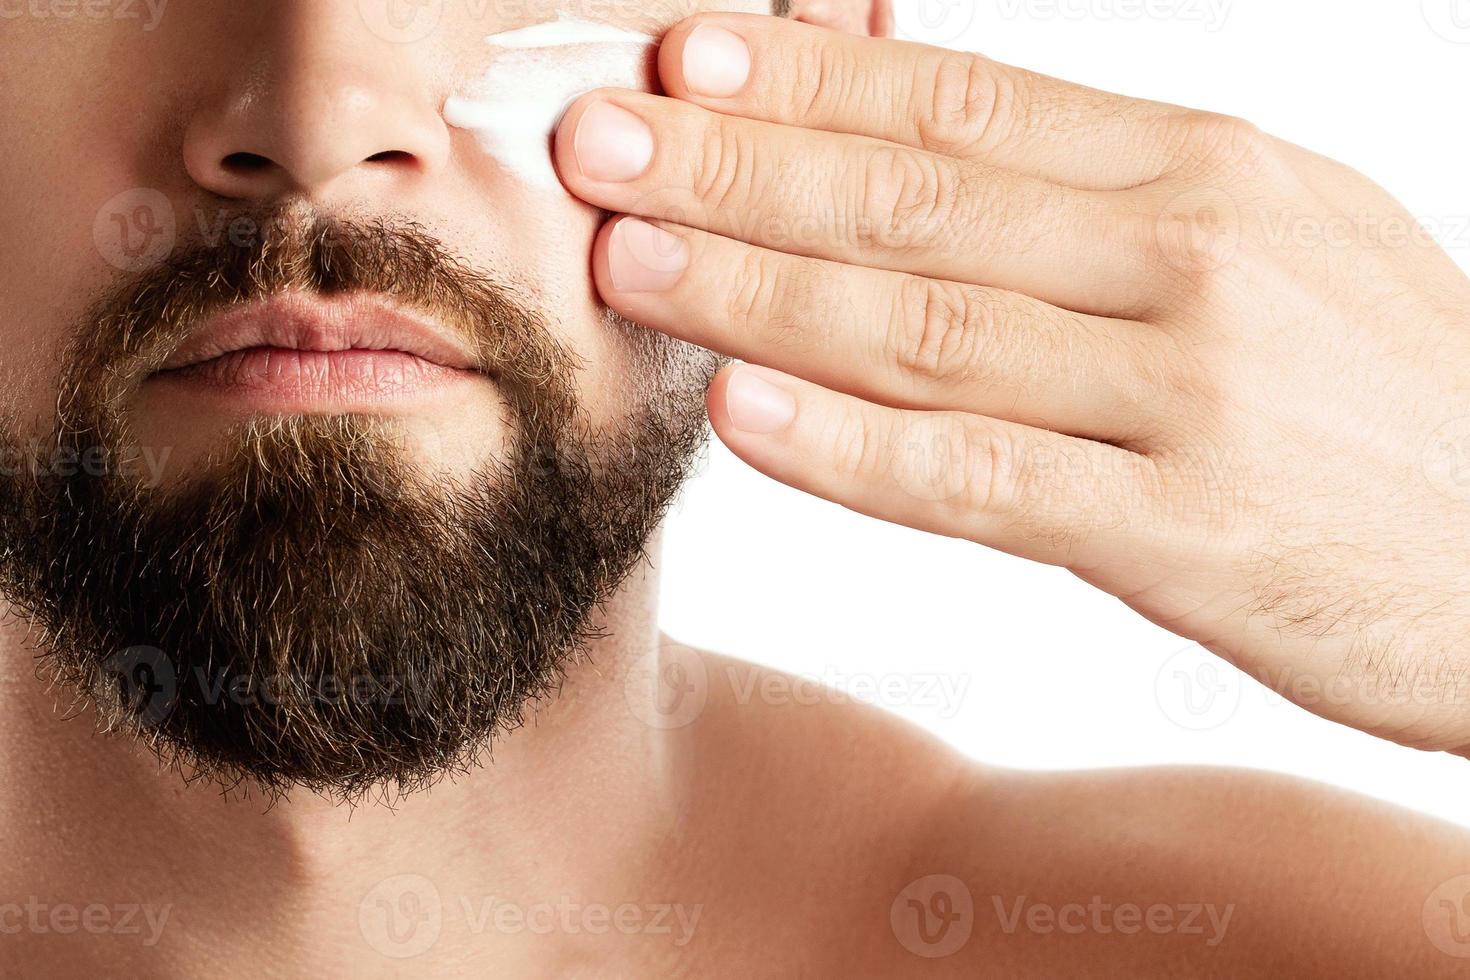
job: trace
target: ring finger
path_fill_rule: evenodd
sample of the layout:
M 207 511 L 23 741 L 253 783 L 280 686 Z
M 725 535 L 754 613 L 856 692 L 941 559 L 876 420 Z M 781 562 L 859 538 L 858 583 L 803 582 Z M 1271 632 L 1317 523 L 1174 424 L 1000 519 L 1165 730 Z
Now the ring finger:
M 1158 332 L 1138 323 L 1073 313 L 1017 293 L 789 255 L 679 226 L 624 217 L 605 226 L 593 250 L 594 276 L 603 300 L 629 319 L 705 347 L 805 378 L 817 384 L 897 408 L 965 411 L 1106 442 L 1132 443 L 1165 405 L 1167 365 Z

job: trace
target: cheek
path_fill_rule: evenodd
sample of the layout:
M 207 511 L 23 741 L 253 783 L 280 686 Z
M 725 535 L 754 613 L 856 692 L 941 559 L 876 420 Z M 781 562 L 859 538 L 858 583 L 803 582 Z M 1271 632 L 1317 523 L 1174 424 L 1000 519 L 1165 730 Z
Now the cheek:
M 457 166 L 455 176 L 441 187 L 442 195 L 406 216 L 417 220 L 468 263 L 516 289 L 526 304 L 543 312 L 556 340 L 585 363 L 577 383 L 588 412 L 617 412 L 622 401 L 611 391 L 632 362 L 615 331 L 607 324 L 608 311 L 596 291 L 591 272 L 592 245 L 606 219 L 605 212 L 574 199 L 563 190 L 533 187 L 509 180 L 493 162 L 471 158 Z
M 511 265 L 525 268 L 528 281 L 536 283 L 541 304 L 556 315 L 565 343 L 580 355 L 585 364 L 580 381 L 584 406 L 593 424 L 613 422 L 627 415 L 635 403 L 629 380 L 636 376 L 636 355 L 624 337 L 610 327 L 591 280 L 590 248 L 606 215 L 570 196 L 556 175 L 551 152 L 554 127 L 569 104 L 587 91 L 608 86 L 653 91 L 657 88 L 656 48 L 652 38 L 596 24 L 565 19 L 487 38 L 481 63 L 468 70 L 444 105 L 444 116 L 454 132 L 456 161 L 471 175 L 481 198 L 497 208 L 510 199 L 524 204 L 509 242 Z
M 135 31 L 116 37 L 101 26 L 21 17 L 0 22 L 0 133 L 24 135 L 5 141 L 3 175 L 0 179 L 0 393 L 5 409 L 49 428 L 54 415 L 59 353 L 91 299 L 120 276 L 145 266 L 171 249 L 178 238 L 180 185 L 158 176 L 160 148 L 170 145 L 160 93 L 148 78 L 161 62 L 152 37 Z M 103 74 L 86 69 L 95 63 L 108 66 Z
M 507 174 L 524 183 L 550 189 L 560 189 L 550 154 L 551 134 L 559 117 L 577 97 L 596 88 L 617 87 L 651 91 L 657 87 L 656 45 L 653 38 L 594 23 L 564 19 L 486 38 L 488 64 L 477 73 L 471 72 L 444 104 L 443 113 L 448 124 L 473 134 L 478 148 Z

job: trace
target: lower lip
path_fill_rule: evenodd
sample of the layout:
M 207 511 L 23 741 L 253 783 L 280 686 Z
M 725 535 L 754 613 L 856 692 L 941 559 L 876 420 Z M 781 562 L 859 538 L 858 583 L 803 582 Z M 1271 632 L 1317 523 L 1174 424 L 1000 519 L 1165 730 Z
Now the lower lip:
M 206 388 L 262 409 L 335 409 L 376 405 L 421 396 L 479 376 L 477 372 L 445 366 L 402 351 L 357 349 L 322 351 L 259 347 L 231 352 L 191 366 L 158 373 L 153 380 Z

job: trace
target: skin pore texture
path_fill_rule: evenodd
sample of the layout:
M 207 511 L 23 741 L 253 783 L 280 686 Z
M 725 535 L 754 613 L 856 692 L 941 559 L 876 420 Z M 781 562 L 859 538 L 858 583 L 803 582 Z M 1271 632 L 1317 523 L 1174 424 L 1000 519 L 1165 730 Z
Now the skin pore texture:
M 386 0 L 205 0 L 171 5 L 148 32 L 112 22 L 17 17 L 0 28 L 0 132 L 15 133 L 0 191 L 0 419 L 9 614 L 0 623 L 0 977 L 813 977 L 1457 975 L 1424 936 L 1426 897 L 1470 860 L 1461 831 L 1319 786 L 1260 774 L 1202 771 L 1016 773 L 987 769 L 874 708 L 755 695 L 794 679 L 659 634 L 658 519 L 689 461 L 712 356 L 634 326 L 601 303 L 607 210 L 549 135 L 578 70 L 587 89 L 621 81 L 646 54 L 622 35 L 662 36 L 689 14 L 768 12 L 764 1 L 395 3 Z M 857 36 L 891 21 L 885 3 L 802 0 L 791 19 Z M 412 682 L 351 702 L 298 682 L 386 674 Z M 1124 909 L 1162 909 L 1191 928 L 1141 929 Z M 239 677 L 285 680 L 265 700 L 237 695 Z M 784 325 L 824 322 L 832 307 L 784 313 Z M 688 28 L 659 53 L 665 82 Z M 671 317 L 645 293 L 647 319 Z M 535 89 L 533 106 L 503 95 Z

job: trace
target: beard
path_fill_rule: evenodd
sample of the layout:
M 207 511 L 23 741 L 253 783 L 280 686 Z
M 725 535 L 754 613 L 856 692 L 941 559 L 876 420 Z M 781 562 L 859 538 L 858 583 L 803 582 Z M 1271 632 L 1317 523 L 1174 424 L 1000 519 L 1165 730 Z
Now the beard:
M 85 318 L 64 356 L 55 429 L 27 446 L 18 421 L 0 430 L 0 447 L 13 462 L 0 477 L 0 591 L 33 628 L 42 672 L 96 710 L 106 730 L 134 734 L 187 777 L 258 788 L 273 798 L 295 785 L 348 801 L 374 789 L 406 794 L 474 764 L 500 734 L 522 723 L 535 702 L 554 695 L 567 668 L 594 635 L 589 620 L 632 571 L 705 439 L 703 393 L 717 364 L 713 356 L 621 321 L 608 320 L 635 364 L 637 402 L 612 431 L 592 432 L 575 395 L 576 357 L 558 343 L 541 315 L 413 226 L 268 215 L 245 246 L 188 248 L 113 290 Z M 507 404 L 508 450 L 468 476 L 424 478 L 393 421 L 369 414 L 271 416 L 238 422 L 190 478 L 164 488 L 144 480 L 130 406 L 140 386 L 207 315 L 288 289 L 331 295 L 366 289 L 423 310 L 462 334 Z

